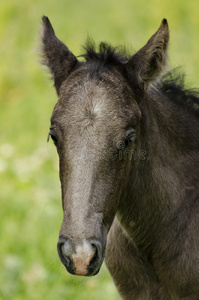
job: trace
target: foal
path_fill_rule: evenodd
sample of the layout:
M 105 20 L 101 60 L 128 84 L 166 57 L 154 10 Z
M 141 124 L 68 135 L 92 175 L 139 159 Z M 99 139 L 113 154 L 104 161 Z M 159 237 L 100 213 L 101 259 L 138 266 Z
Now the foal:
M 44 61 L 51 71 L 58 97 L 51 119 L 50 135 L 56 145 L 60 163 L 60 176 L 62 193 L 63 219 L 58 244 L 58 253 L 61 261 L 69 272 L 76 275 L 91 276 L 98 274 L 104 258 L 109 271 L 122 298 L 126 300 L 177 300 L 199 300 L 199 195 L 198 183 L 199 177 L 199 98 L 196 92 L 183 90 L 180 82 L 170 77 L 162 78 L 161 73 L 166 64 L 169 33 L 167 21 L 163 20 L 160 27 L 143 48 L 130 58 L 107 44 L 101 43 L 98 53 L 93 45 L 87 45 L 83 62 L 78 60 L 56 36 L 48 17 L 43 17 L 42 45 Z

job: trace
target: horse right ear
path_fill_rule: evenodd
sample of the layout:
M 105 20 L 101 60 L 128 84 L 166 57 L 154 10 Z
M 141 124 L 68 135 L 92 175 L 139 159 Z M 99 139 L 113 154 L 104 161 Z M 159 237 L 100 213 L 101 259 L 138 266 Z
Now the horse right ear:
M 165 67 L 167 62 L 167 51 L 169 39 L 169 30 L 167 20 L 163 19 L 162 23 L 157 31 L 150 39 L 144 47 L 140 49 L 137 53 L 132 56 L 126 64 L 126 71 L 130 79 L 132 76 L 135 83 L 136 80 L 138 84 L 142 89 L 146 89 L 148 85 L 156 80 Z
M 56 36 L 53 28 L 47 16 L 43 16 L 42 21 L 43 21 L 42 34 L 41 38 L 42 42 L 42 49 L 43 59 L 42 63 L 48 67 L 52 75 L 57 93 L 59 95 L 61 85 L 66 79 L 77 63 L 78 61 L 71 51 L 70 52 L 66 45 L 61 42 Z

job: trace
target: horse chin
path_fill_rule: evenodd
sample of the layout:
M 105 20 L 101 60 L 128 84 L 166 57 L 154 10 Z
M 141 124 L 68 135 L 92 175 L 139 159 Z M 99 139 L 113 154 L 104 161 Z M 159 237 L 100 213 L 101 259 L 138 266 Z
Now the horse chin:
M 80 276 L 88 277 L 92 277 L 96 275 L 100 272 L 101 266 L 103 262 L 102 260 L 102 263 L 99 263 L 101 264 L 93 269 L 89 268 L 88 266 L 87 271 L 88 272 L 76 272 L 76 270 L 74 269 L 68 268 L 66 264 L 64 264 L 65 267 L 67 272 L 71 274 L 71 275 Z

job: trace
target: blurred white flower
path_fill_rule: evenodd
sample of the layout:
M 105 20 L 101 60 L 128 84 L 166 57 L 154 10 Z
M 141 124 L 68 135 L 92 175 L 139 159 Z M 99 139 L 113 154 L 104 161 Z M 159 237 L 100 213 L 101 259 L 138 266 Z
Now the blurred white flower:
M 27 283 L 34 284 L 35 282 L 44 280 L 47 276 L 47 272 L 43 266 L 38 263 L 31 264 L 27 271 L 23 272 L 21 276 L 22 280 Z
M 9 158 L 13 156 L 14 152 L 14 146 L 12 144 L 6 143 L 4 145 L 3 143 L 0 147 L 0 156 L 2 157 Z
M 6 159 L 0 158 L 0 172 L 1 172 L 5 171 L 7 167 L 7 164 L 5 160 Z

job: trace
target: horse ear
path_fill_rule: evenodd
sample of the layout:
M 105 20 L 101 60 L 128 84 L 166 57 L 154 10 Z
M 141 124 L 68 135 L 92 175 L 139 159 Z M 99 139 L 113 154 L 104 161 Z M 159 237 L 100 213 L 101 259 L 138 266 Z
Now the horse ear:
M 70 52 L 66 45 L 61 42 L 56 36 L 53 28 L 47 16 L 43 16 L 42 21 L 43 21 L 42 34 L 41 38 L 42 42 L 42 49 L 43 59 L 42 63 L 48 67 L 51 73 L 54 80 L 54 84 L 58 95 L 59 95 L 60 88 L 62 84 L 67 77 L 70 73 L 78 61 L 74 55 Z
M 133 77 L 133 79 L 137 79 L 139 84 L 143 88 L 147 88 L 148 84 L 154 81 L 165 67 L 167 58 L 167 52 L 169 37 L 169 30 L 167 20 L 163 19 L 162 23 L 157 31 L 150 39 L 144 47 L 140 49 L 137 53 L 130 58 L 126 64 L 126 70 L 129 78 Z

